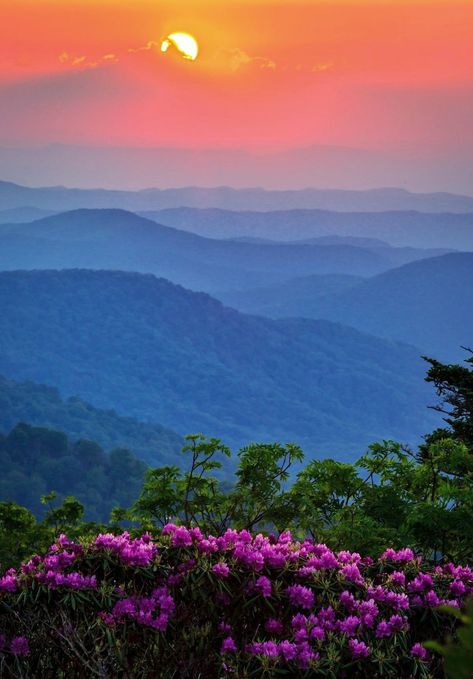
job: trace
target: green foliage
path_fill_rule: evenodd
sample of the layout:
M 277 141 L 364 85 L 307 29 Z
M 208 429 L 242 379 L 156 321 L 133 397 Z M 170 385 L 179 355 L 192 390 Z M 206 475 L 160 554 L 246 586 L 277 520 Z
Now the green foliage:
M 473 365 L 473 351 L 466 349 L 471 356 L 464 361 L 469 365 L 447 365 L 431 358 L 425 358 L 432 365 L 428 372 L 426 380 L 435 386 L 437 394 L 442 400 L 435 408 L 445 416 L 445 420 L 451 429 L 453 437 L 461 441 L 469 448 L 470 452 L 473 451 L 473 369 L 469 367 Z
M 63 399 L 56 388 L 32 382 L 17 382 L 0 375 L 0 431 L 10 431 L 19 421 L 64 432 L 74 440 L 96 441 L 101 447 L 107 450 L 123 447 L 131 448 L 139 459 L 146 460 L 150 465 L 176 463 L 183 440 L 178 434 L 157 424 L 144 423 L 130 417 L 124 417 L 111 410 L 99 409 L 77 397 Z
M 114 449 L 108 455 L 96 442 L 85 440 L 71 442 L 64 433 L 20 422 L 5 436 L 0 436 L 0 464 L 2 471 L 0 479 L 0 499 L 15 501 L 39 516 L 45 509 L 38 497 L 45 495 L 53 488 L 61 500 L 70 495 L 76 496 L 86 506 L 86 519 L 91 520 L 106 521 L 113 505 L 129 505 L 136 498 L 143 481 L 146 464 L 135 458 L 131 452 L 125 449 Z
M 54 503 L 57 499 L 56 493 L 51 492 L 41 498 L 41 502 L 48 507 L 43 520 L 39 522 L 31 511 L 11 501 L 0 502 L 0 573 L 12 566 L 16 566 L 23 560 L 36 553 L 45 551 L 59 534 L 66 533 L 71 536 L 84 539 L 97 533 L 104 526 L 94 522 L 84 522 L 84 507 L 78 500 L 72 497 L 66 497 L 60 504 Z
M 190 470 L 184 473 L 176 467 L 164 467 L 148 471 L 142 492 L 130 510 L 115 517 L 137 521 L 142 528 L 161 527 L 171 520 L 199 526 L 202 530 L 220 534 L 228 527 L 270 531 L 290 529 L 301 538 L 308 535 L 337 549 L 349 549 L 375 555 L 389 546 L 399 548 L 410 546 L 434 562 L 450 559 L 464 562 L 473 560 L 473 462 L 464 445 L 452 439 L 438 440 L 427 449 L 423 460 L 398 444 L 389 441 L 372 445 L 355 466 L 328 459 L 311 461 L 296 473 L 290 473 L 293 464 L 302 465 L 303 452 L 292 444 L 253 444 L 239 451 L 235 480 L 230 484 L 228 478 L 211 475 L 214 470 L 221 472 L 221 463 L 215 459 L 217 454 L 229 455 L 229 451 L 216 439 L 207 440 L 198 435 L 189 437 L 185 452 L 191 454 Z
M 471 679 L 473 676 L 473 601 L 470 602 L 464 612 L 454 608 L 443 605 L 442 610 L 448 613 L 461 622 L 462 626 L 456 630 L 456 634 L 455 639 L 450 638 L 447 644 L 443 645 L 435 641 L 426 642 L 425 646 L 443 655 L 445 659 L 445 670 L 449 679 Z

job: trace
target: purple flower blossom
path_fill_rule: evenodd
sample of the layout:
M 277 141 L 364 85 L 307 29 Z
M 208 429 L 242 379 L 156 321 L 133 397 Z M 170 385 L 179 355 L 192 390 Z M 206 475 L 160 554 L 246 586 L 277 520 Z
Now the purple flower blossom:
M 230 635 L 223 640 L 221 648 L 221 654 L 230 653 L 234 653 L 237 651 L 237 647 L 235 641 Z
M 431 575 L 427 573 L 419 573 L 414 580 L 409 583 L 408 588 L 409 592 L 423 592 L 433 588 L 434 587 L 434 583 Z
M 51 589 L 56 589 L 62 587 L 75 590 L 96 589 L 97 587 L 97 583 L 96 576 L 85 576 L 77 572 L 66 574 L 50 570 L 46 572 L 41 572 L 36 575 L 36 579 L 42 584 L 46 585 Z
M 314 652 L 311 648 L 308 643 L 304 643 L 299 646 L 298 653 L 298 664 L 301 669 L 307 669 L 310 667 L 311 663 L 319 659 L 319 654 Z
M 369 656 L 371 652 L 370 648 L 362 641 L 354 639 L 350 639 L 348 643 L 353 659 L 365 658 Z
M 256 580 L 255 587 L 260 593 L 263 597 L 267 598 L 271 597 L 272 589 L 272 585 L 270 580 L 265 576 L 261 576 Z
M 272 641 L 267 641 L 265 642 L 255 642 L 251 644 L 247 644 L 245 648 L 246 652 L 252 655 L 261 655 L 269 657 L 274 657 L 278 656 L 279 652 L 279 648 L 278 644 Z
M 323 628 L 319 626 L 315 626 L 311 629 L 310 634 L 310 638 L 313 639 L 320 641 L 324 640 L 325 636 L 325 632 Z
M 18 656 L 27 656 L 30 652 L 28 639 L 22 635 L 17 637 L 13 638 L 10 644 L 10 650 L 13 655 Z
M 9 571 L 5 576 L 0 578 L 0 592 L 15 592 L 17 588 L 17 579 L 15 571 Z
M 349 616 L 344 619 L 339 621 L 339 627 L 340 631 L 348 636 L 354 636 L 357 632 L 358 628 L 361 623 L 361 619 L 356 616 Z
M 138 539 L 131 539 L 128 532 L 125 532 L 118 536 L 111 534 L 102 534 L 97 537 L 94 544 L 97 549 L 108 550 L 120 557 L 123 563 L 130 566 L 145 566 L 149 565 L 156 555 L 157 550 L 147 534 Z
M 266 621 L 265 626 L 266 631 L 270 634 L 281 635 L 284 629 L 283 623 L 279 620 L 271 618 Z
M 391 574 L 390 578 L 393 584 L 397 586 L 404 587 L 406 581 L 406 577 L 404 573 L 400 571 L 396 571 Z
M 354 612 L 357 608 L 357 602 L 354 596 L 349 592 L 345 590 L 340 594 L 339 598 L 340 602 L 349 612 Z
M 308 588 L 304 586 L 296 584 L 288 587 L 286 591 L 289 597 L 291 604 L 299 607 L 309 609 L 313 608 L 314 604 L 314 596 L 313 591 Z
M 212 567 L 212 571 L 218 578 L 223 579 L 227 578 L 230 572 L 229 566 L 225 563 L 221 562 L 216 564 Z
M 232 631 L 232 627 L 229 623 L 225 621 L 221 621 L 218 625 L 218 631 L 223 634 L 227 634 L 231 632 Z
M 391 560 L 391 561 L 407 563 L 415 559 L 415 556 L 412 550 L 408 548 L 406 548 L 396 551 L 392 548 L 388 548 L 381 556 L 381 560 Z
M 454 596 L 461 596 L 465 594 L 467 589 L 465 585 L 462 580 L 454 580 L 450 585 L 450 590 Z
M 286 662 L 290 662 L 296 658 L 298 653 L 298 649 L 297 645 L 287 640 L 282 640 L 279 645 L 279 653 Z
M 396 614 L 391 616 L 388 623 L 391 629 L 392 633 L 398 633 L 404 631 L 406 631 L 409 627 L 407 620 L 398 614 Z
M 411 651 L 411 655 L 412 655 L 423 661 L 427 661 L 429 657 L 429 654 L 427 650 L 421 643 L 417 643 L 412 646 Z
M 363 584 L 364 580 L 361 574 L 357 565 L 355 564 L 347 564 L 340 571 L 346 580 L 350 581 L 356 584 Z
M 382 622 L 379 622 L 376 628 L 375 636 L 378 638 L 382 638 L 389 637 L 392 635 L 393 631 L 391 626 L 389 622 L 385 621 L 380 621 Z
M 432 590 L 429 590 L 424 596 L 424 601 L 425 605 L 429 607 L 434 608 L 440 605 L 440 599 L 436 592 Z

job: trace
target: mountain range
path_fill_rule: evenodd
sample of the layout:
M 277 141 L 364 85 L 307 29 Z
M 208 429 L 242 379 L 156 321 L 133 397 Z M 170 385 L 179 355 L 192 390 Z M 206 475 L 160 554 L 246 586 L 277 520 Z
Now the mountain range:
M 127 272 L 75 271 L 0 272 L 0 314 L 5 331 L 0 334 L 0 372 L 17 381 L 29 380 L 56 386 L 63 397 L 75 395 L 102 409 L 111 408 L 146 422 L 159 423 L 181 433 L 197 431 L 220 437 L 235 447 L 256 440 L 293 440 L 304 446 L 309 457 L 336 455 L 343 459 L 354 459 L 373 440 L 391 438 L 414 443 L 439 420 L 426 406 L 435 397 L 423 382 L 425 367 L 416 348 L 380 339 L 332 322 L 302 319 L 274 320 L 244 315 L 201 293 L 195 293 L 153 276 Z
M 307 186 L 334 187 L 341 189 L 364 189 L 372 187 L 399 186 L 416 191 L 451 191 L 458 193 L 471 194 L 471 156 L 469 143 L 456 145 L 454 152 L 429 149 L 419 150 L 417 154 L 399 148 L 391 151 L 326 144 L 313 144 L 300 147 L 262 147 L 254 149 L 219 147 L 215 148 L 192 148 L 169 146 L 107 146 L 55 143 L 29 145 L 26 139 L 20 144 L 11 143 L 0 148 L 0 176 L 11 181 L 27 184 L 37 184 L 39 179 L 49 186 L 63 183 L 70 186 L 138 189 L 144 186 L 155 186 L 169 188 L 193 185 L 197 177 L 200 185 L 208 187 L 222 184 L 235 187 L 262 186 L 271 189 L 300 189 Z M 16 118 L 17 112 L 13 103 L 19 92 L 14 88 L 4 93 L 1 103 L 0 114 L 5 126 L 6 120 Z M 32 100 L 41 110 L 46 109 L 51 102 L 46 99 L 40 105 L 36 92 Z M 107 76 L 103 71 L 104 82 L 100 89 L 111 87 Z M 83 73 L 84 78 L 97 76 L 98 72 Z
M 437 251 L 383 247 L 358 247 L 344 243 L 323 245 L 306 243 L 299 244 L 255 242 L 210 239 L 166 226 L 122 210 L 89 210 L 81 209 L 48 217 L 26 224 L 0 224 L 0 270 L 74 268 L 107 269 L 153 273 L 195 290 L 210 292 L 253 287 L 281 282 L 293 277 L 317 274 L 338 274 L 364 276 L 374 275 L 405 262 L 428 256 Z
M 293 190 L 269 190 L 261 188 L 247 188 L 237 189 L 224 186 L 212 188 L 194 187 L 161 189 L 153 188 L 136 191 L 125 191 L 105 189 L 77 189 L 58 186 L 33 188 L 9 182 L 0 181 L 0 210 L 29 206 L 58 212 L 81 208 L 119 208 L 132 211 L 159 210 L 167 208 L 191 207 L 196 208 L 220 208 L 238 211 L 267 211 L 301 209 L 317 209 L 341 212 L 355 212 L 415 211 L 435 213 L 473 213 L 473 197 L 446 193 L 414 193 L 398 188 L 383 188 L 360 191 L 336 189 L 320 189 L 312 188 Z
M 473 213 L 458 214 L 446 213 L 425 213 L 416 211 L 350 212 L 320 210 L 272 210 L 268 212 L 213 209 L 178 208 L 166 210 L 141 212 L 142 216 L 175 228 L 193 232 L 211 238 L 234 238 L 249 237 L 291 242 L 324 237 L 339 237 L 379 239 L 394 247 L 443 248 L 473 251 Z
M 222 301 L 244 312 L 259 314 L 274 318 L 293 317 L 322 318 L 346 324 L 368 333 L 398 341 L 409 342 L 439 359 L 452 361 L 461 359 L 461 346 L 470 344 L 473 333 L 473 253 L 454 253 L 410 263 L 365 280 L 348 277 L 307 277 L 260 289 L 217 294 Z

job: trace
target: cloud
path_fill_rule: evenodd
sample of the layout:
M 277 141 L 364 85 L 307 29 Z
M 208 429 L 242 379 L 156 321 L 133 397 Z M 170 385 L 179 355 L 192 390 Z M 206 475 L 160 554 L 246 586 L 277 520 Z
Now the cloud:
M 335 65 L 333 62 L 320 62 L 322 63 L 317 63 L 312 66 L 310 70 L 313 72 L 324 72 L 333 69 Z
M 159 43 L 155 41 L 148 41 L 146 45 L 138 47 L 139 48 L 131 48 L 127 49 L 128 53 L 137 53 L 143 51 L 149 51 L 155 48 L 155 47 L 159 47 Z
M 103 64 L 118 63 L 119 60 L 116 54 L 112 53 L 105 54 L 101 57 L 93 59 L 90 59 L 84 55 L 76 56 L 64 51 L 58 57 L 58 61 L 62 64 L 72 67 L 95 68 Z
M 276 70 L 277 66 L 276 62 L 273 60 L 265 57 L 257 56 L 251 56 L 246 52 L 238 48 L 233 48 L 235 49 L 223 50 L 219 53 L 227 58 L 230 69 L 235 72 L 239 70 L 242 66 L 253 65 L 263 70 L 265 69 L 270 70 Z

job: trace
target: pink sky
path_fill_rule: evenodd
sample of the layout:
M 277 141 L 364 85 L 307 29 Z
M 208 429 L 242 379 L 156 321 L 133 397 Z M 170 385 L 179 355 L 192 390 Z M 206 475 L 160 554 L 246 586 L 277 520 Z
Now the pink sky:
M 19 0 L 2 3 L 0 13 L 0 145 L 44 145 L 52 142 L 103 146 L 274 149 L 323 144 L 410 155 L 463 155 L 473 148 L 473 2 L 352 0 L 341 3 L 327 0 L 275 2 L 268 0 L 171 0 L 163 1 L 135 0 Z M 196 62 L 183 61 L 176 53 L 160 53 L 159 42 L 173 30 L 186 30 L 197 37 L 202 52 Z

